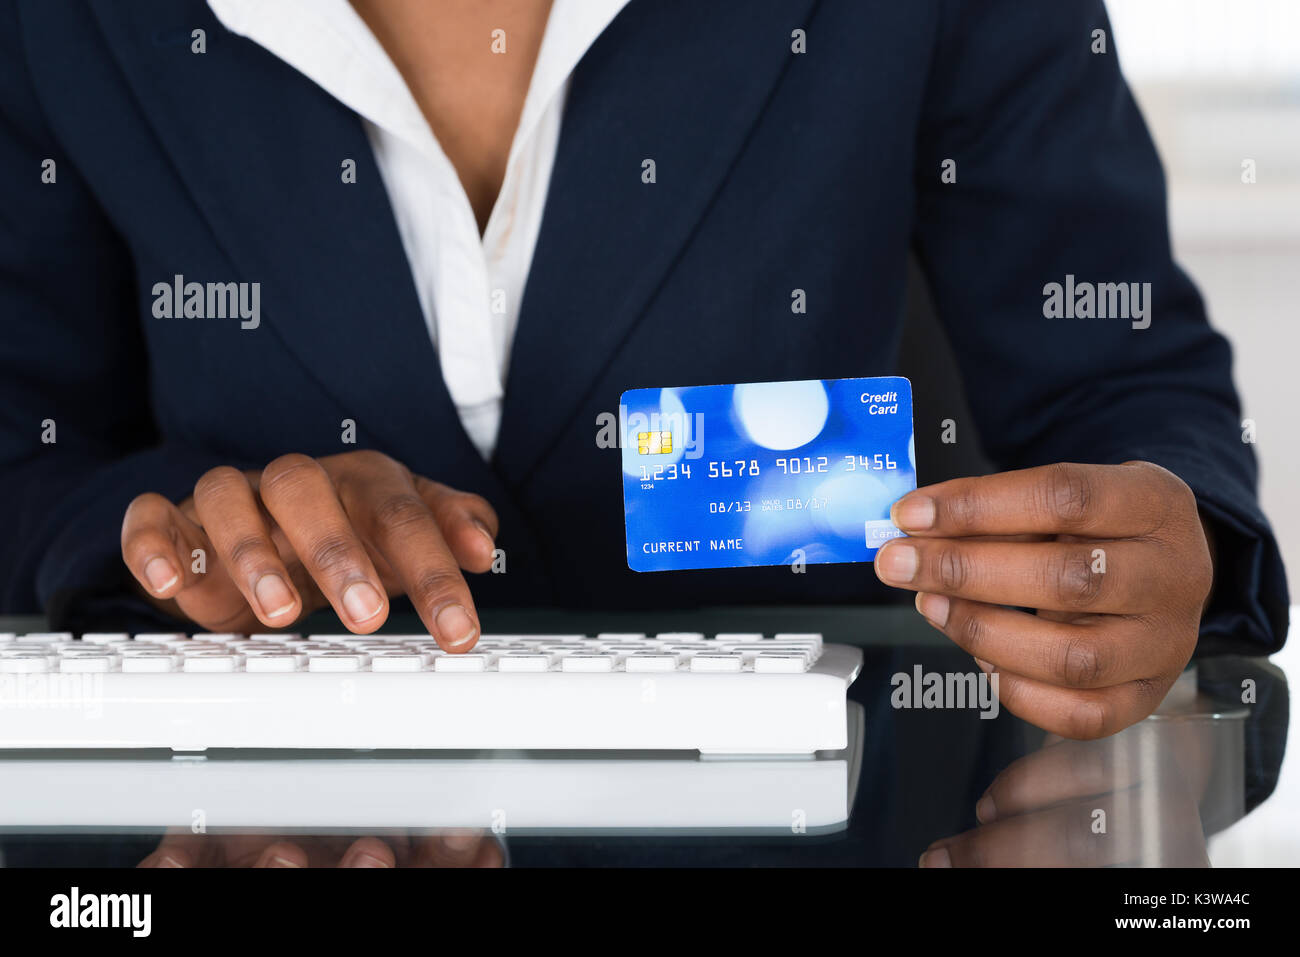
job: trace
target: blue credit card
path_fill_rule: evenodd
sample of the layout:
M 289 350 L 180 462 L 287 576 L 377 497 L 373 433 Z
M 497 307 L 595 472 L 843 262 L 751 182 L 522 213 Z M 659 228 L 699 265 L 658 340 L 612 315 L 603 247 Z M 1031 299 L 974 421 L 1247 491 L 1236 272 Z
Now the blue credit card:
M 916 487 L 911 386 L 905 377 L 880 377 L 629 390 L 621 398 L 620 419 L 628 565 L 634 571 L 648 571 L 872 561 L 881 544 L 901 534 L 888 519 L 891 504 Z

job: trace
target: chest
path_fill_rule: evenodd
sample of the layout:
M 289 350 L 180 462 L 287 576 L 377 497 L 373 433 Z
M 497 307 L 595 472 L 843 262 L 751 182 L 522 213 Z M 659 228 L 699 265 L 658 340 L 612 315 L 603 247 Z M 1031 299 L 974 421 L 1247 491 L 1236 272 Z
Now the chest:
M 380 3 L 376 0 L 353 0 L 353 5 L 392 60 L 461 180 L 482 232 L 501 187 L 513 138 L 522 112 L 550 11 L 550 0 L 505 3 L 498 0 L 400 0 Z

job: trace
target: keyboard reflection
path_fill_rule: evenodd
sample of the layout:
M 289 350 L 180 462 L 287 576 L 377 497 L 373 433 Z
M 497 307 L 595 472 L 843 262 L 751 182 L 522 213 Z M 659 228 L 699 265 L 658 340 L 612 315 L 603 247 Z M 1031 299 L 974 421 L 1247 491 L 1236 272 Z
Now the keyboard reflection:
M 309 834 L 335 851 L 360 835 L 416 840 L 471 829 L 497 836 L 508 834 L 623 833 L 813 834 L 841 830 L 849 820 L 862 758 L 864 713 L 860 704 L 848 704 L 845 749 L 795 757 L 710 757 L 691 752 L 480 751 L 476 752 L 300 752 L 210 751 L 201 756 L 174 756 L 167 752 L 9 752 L 0 758 L 5 795 L 0 804 L 0 833 L 116 832 L 129 833 L 168 831 L 174 847 L 207 847 L 203 838 L 226 834 L 226 852 L 247 860 L 262 840 L 248 835 Z

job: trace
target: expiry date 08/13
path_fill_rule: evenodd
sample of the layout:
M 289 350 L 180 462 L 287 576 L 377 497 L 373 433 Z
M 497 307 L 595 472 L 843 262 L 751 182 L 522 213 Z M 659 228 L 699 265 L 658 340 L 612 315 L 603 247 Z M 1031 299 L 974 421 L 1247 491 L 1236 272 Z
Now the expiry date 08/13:
M 828 498 L 811 498 L 763 499 L 760 505 L 760 511 L 766 512 L 775 511 L 819 510 L 828 507 Z M 748 500 L 709 502 L 709 514 L 723 514 L 752 511 L 752 502 Z

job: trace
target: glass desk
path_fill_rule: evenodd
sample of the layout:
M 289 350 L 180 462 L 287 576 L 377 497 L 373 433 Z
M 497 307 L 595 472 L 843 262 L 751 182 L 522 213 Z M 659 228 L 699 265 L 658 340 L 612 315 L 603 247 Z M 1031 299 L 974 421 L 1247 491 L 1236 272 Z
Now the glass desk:
M 726 608 L 673 613 L 483 611 L 486 632 L 559 633 L 610 631 L 820 631 L 827 640 L 863 648 L 863 670 L 849 690 L 848 748 L 805 758 L 711 758 L 673 752 L 294 752 L 123 753 L 9 752 L 0 755 L 0 846 L 6 866 L 129 866 L 166 857 L 185 865 L 248 864 L 287 845 L 296 862 L 333 866 L 352 848 L 385 846 L 399 865 L 476 864 L 484 866 L 761 865 L 914 866 L 924 852 L 927 865 L 1203 866 L 1212 862 L 1206 841 L 1263 804 L 1277 785 L 1290 716 L 1284 671 L 1261 658 L 1222 657 L 1195 662 L 1153 717 L 1111 738 L 1090 742 L 1056 741 L 1004 711 L 898 706 L 895 675 L 977 672 L 971 660 L 908 608 Z M 0 619 L 0 631 L 40 631 L 40 620 Z M 415 631 L 414 619 L 395 616 L 384 631 Z M 295 630 L 338 631 L 327 618 Z

